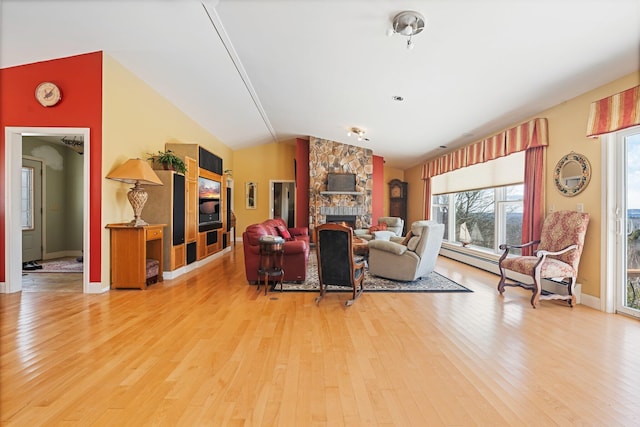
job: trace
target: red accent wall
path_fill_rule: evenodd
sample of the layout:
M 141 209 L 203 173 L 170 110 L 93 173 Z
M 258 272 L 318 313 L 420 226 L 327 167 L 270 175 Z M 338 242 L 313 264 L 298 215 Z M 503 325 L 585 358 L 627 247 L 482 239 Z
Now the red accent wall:
M 81 127 L 90 129 L 91 146 L 89 163 L 90 171 L 89 191 L 92 196 L 89 203 L 90 253 L 89 277 L 91 282 L 99 282 L 101 278 L 101 227 L 102 139 L 102 51 L 87 54 L 7 68 L 0 70 L 0 171 L 0 175 L 5 181 L 7 171 L 5 155 L 5 126 L 24 127 Z M 61 88 L 62 100 L 54 107 L 42 107 L 35 98 L 35 88 L 43 81 L 52 81 Z M 0 188 L 0 243 L 6 240 L 6 212 L 4 184 Z M 6 281 L 5 249 L 3 243 L 0 249 L 0 281 Z
M 304 139 L 296 138 L 296 169 L 295 173 L 296 187 L 296 217 L 295 222 L 298 227 L 309 227 L 309 141 Z
M 379 217 L 383 216 L 384 206 L 384 186 L 386 185 L 384 181 L 384 157 L 373 155 L 373 172 L 372 217 L 372 224 L 377 224 Z

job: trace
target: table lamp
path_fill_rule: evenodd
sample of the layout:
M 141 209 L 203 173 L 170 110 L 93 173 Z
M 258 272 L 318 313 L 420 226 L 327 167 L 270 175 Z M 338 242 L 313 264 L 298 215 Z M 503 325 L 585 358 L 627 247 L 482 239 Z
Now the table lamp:
M 130 159 L 107 175 L 106 178 L 134 185 L 127 194 L 128 199 L 134 211 L 134 219 L 127 225 L 135 227 L 141 227 L 149 224 L 141 218 L 141 213 L 148 198 L 148 194 L 141 185 L 163 185 L 162 182 L 146 161 L 137 158 L 135 159 Z

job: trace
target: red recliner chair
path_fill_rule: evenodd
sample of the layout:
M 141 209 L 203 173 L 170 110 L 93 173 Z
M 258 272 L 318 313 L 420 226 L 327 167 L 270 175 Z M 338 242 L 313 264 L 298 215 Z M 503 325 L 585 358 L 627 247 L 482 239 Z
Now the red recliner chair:
M 302 282 L 306 280 L 306 273 L 310 249 L 309 240 L 308 228 L 304 227 L 291 228 L 287 228 L 285 222 L 279 218 L 274 219 L 269 219 L 261 223 L 248 226 L 242 236 L 245 261 L 245 267 L 246 277 L 249 283 L 254 284 L 258 283 L 258 271 L 260 256 L 260 248 L 259 241 L 260 237 L 267 235 L 283 237 L 285 239 L 284 248 L 284 259 L 283 264 L 284 276 L 282 280 L 292 282 Z

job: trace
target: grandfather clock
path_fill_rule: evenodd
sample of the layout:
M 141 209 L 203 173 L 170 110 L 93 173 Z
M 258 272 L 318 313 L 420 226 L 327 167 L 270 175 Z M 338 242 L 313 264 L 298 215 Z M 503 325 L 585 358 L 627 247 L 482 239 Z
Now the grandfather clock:
M 407 182 L 404 182 L 397 179 L 394 179 L 389 182 L 389 192 L 390 200 L 389 215 L 402 218 L 404 221 L 403 236 L 406 232 L 407 224 Z

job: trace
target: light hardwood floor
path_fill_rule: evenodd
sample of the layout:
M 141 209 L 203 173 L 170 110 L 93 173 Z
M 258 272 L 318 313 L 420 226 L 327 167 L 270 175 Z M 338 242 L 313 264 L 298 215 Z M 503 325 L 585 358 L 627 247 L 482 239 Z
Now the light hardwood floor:
M 82 280 L 83 278 L 82 273 L 57 273 L 30 272 L 22 274 L 22 292 L 72 292 L 83 293 L 83 288 Z
M 2 426 L 121 426 L 475 426 L 640 426 L 640 321 L 622 316 L 606 314 L 581 306 L 571 308 L 560 302 L 543 301 L 538 309 L 531 309 L 527 292 L 509 288 L 503 298 L 496 291 L 497 277 L 441 257 L 437 270 L 472 289 L 474 293 L 365 293 L 351 308 L 344 307 L 345 293 L 329 293 L 317 307 L 314 293 L 259 293 L 244 280 L 242 245 L 238 244 L 233 251 L 187 275 L 152 286 L 147 291 L 121 290 L 99 295 L 30 292 L 1 295 L 0 413 Z

